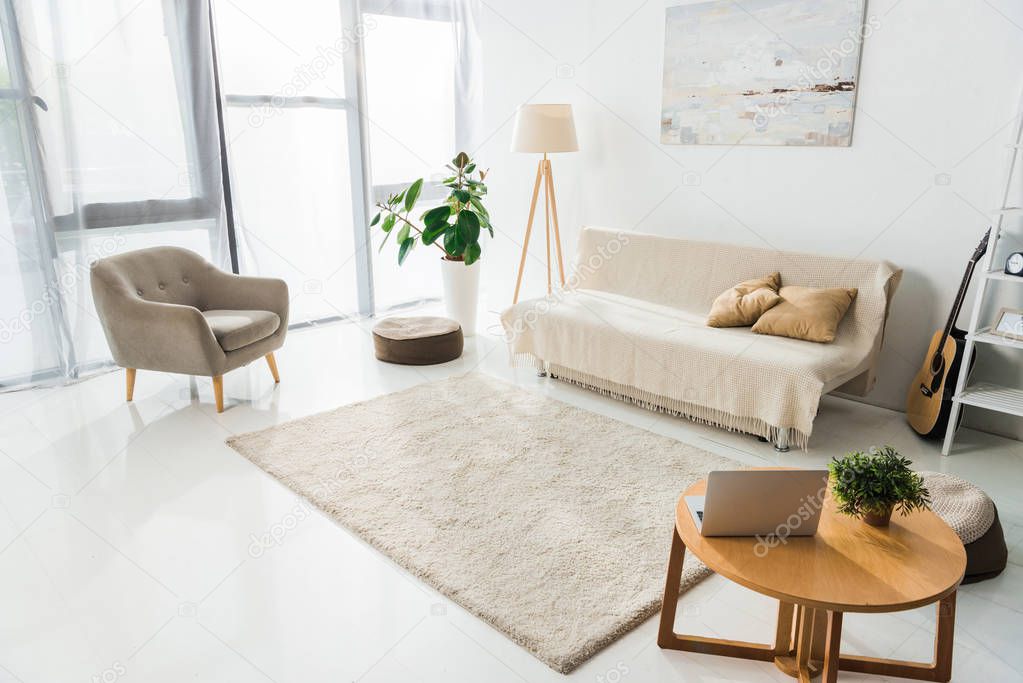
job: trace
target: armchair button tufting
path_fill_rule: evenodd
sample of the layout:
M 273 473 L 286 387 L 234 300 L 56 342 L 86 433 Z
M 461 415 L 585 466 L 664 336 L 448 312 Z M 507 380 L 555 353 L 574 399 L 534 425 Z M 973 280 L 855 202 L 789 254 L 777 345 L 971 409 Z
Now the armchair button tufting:
M 141 296 L 143 294 L 143 290 L 141 289 L 137 289 L 136 291 L 137 295 Z
M 160 283 L 159 282 L 158 287 L 160 290 L 164 290 L 165 289 L 165 285 L 164 283 Z
M 187 285 L 188 283 L 189 285 L 189 278 L 187 277 L 183 277 L 182 280 L 183 283 Z

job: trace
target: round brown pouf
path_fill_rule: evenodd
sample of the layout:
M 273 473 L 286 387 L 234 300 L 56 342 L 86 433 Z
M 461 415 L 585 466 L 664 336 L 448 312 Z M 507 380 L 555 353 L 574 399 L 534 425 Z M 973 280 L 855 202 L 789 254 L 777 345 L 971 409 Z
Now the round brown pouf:
M 386 362 L 409 365 L 428 365 L 444 363 L 459 358 L 463 350 L 463 334 L 460 326 L 456 321 L 441 317 L 396 317 L 383 320 L 374 326 L 373 333 L 376 358 Z
M 1003 571 L 1007 563 L 1007 547 L 994 503 L 980 488 L 960 478 L 946 473 L 926 472 L 920 474 L 931 495 L 932 510 L 948 524 L 959 536 L 964 545 L 967 557 L 965 576 L 962 583 L 969 584 L 995 577 Z

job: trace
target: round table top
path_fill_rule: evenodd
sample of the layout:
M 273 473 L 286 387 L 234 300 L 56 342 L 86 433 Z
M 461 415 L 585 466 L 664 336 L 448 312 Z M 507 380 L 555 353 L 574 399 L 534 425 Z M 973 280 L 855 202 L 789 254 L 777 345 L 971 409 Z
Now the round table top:
M 772 538 L 728 537 L 703 537 L 696 528 L 684 496 L 706 494 L 706 480 L 701 480 L 685 491 L 676 508 L 676 529 L 685 546 L 715 572 L 755 591 L 787 602 L 844 612 L 888 612 L 914 608 L 932 603 L 954 592 L 965 573 L 966 555 L 962 542 L 947 524 L 930 511 L 916 511 L 905 517 L 895 512 L 888 527 L 872 527 L 860 519 L 838 513 L 829 491 L 826 496 L 817 535 L 805 537 L 788 537 L 784 543 Z

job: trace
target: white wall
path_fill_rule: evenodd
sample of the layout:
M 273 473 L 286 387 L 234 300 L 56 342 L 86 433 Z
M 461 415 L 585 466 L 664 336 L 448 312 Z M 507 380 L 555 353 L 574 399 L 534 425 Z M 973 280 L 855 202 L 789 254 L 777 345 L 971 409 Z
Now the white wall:
M 996 189 L 1023 80 L 1023 4 L 1009 0 L 964 0 L 948 3 L 919 0 L 872 0 L 866 11 L 881 23 L 864 45 L 853 144 L 848 148 L 805 148 L 665 146 L 658 143 L 664 21 L 663 2 L 494 0 L 485 4 L 482 28 L 486 62 L 486 128 L 492 136 L 478 152 L 482 164 L 492 166 L 492 214 L 502 234 L 486 255 L 485 295 L 490 309 L 499 310 L 510 302 L 536 159 L 508 152 L 513 111 L 522 102 L 572 102 L 583 152 L 553 158 L 564 237 L 570 252 L 581 224 L 596 224 L 663 234 L 892 261 L 906 271 L 895 302 L 882 359 L 881 380 L 866 401 L 898 410 L 933 331 L 944 323 L 967 260 L 989 221 L 982 211 L 997 205 Z M 1023 355 L 1000 356 L 983 347 L 977 374 L 1023 387 Z M 1023 438 L 1023 421 L 970 411 L 967 423 Z M 543 240 L 535 241 L 527 273 L 527 296 L 543 293 Z M 1002 285 L 997 304 L 1023 307 L 1023 285 Z M 1011 225 L 1013 249 L 1023 249 L 1023 231 L 1018 220 Z M 967 324 L 971 298 L 960 322 Z

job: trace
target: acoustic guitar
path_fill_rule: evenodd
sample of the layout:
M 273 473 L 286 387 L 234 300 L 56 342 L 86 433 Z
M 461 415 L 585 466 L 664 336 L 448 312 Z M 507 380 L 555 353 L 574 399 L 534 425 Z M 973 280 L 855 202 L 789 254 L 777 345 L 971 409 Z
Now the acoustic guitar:
M 965 272 L 946 325 L 933 334 L 922 368 L 916 373 L 907 393 L 906 411 L 909 424 L 919 434 L 925 437 L 943 436 L 948 426 L 956 380 L 963 361 L 966 332 L 955 325 L 960 313 L 968 287 L 977 264 L 987 250 L 991 231 L 989 228 L 972 255 Z M 972 370 L 975 359 L 972 354 L 968 361 Z

